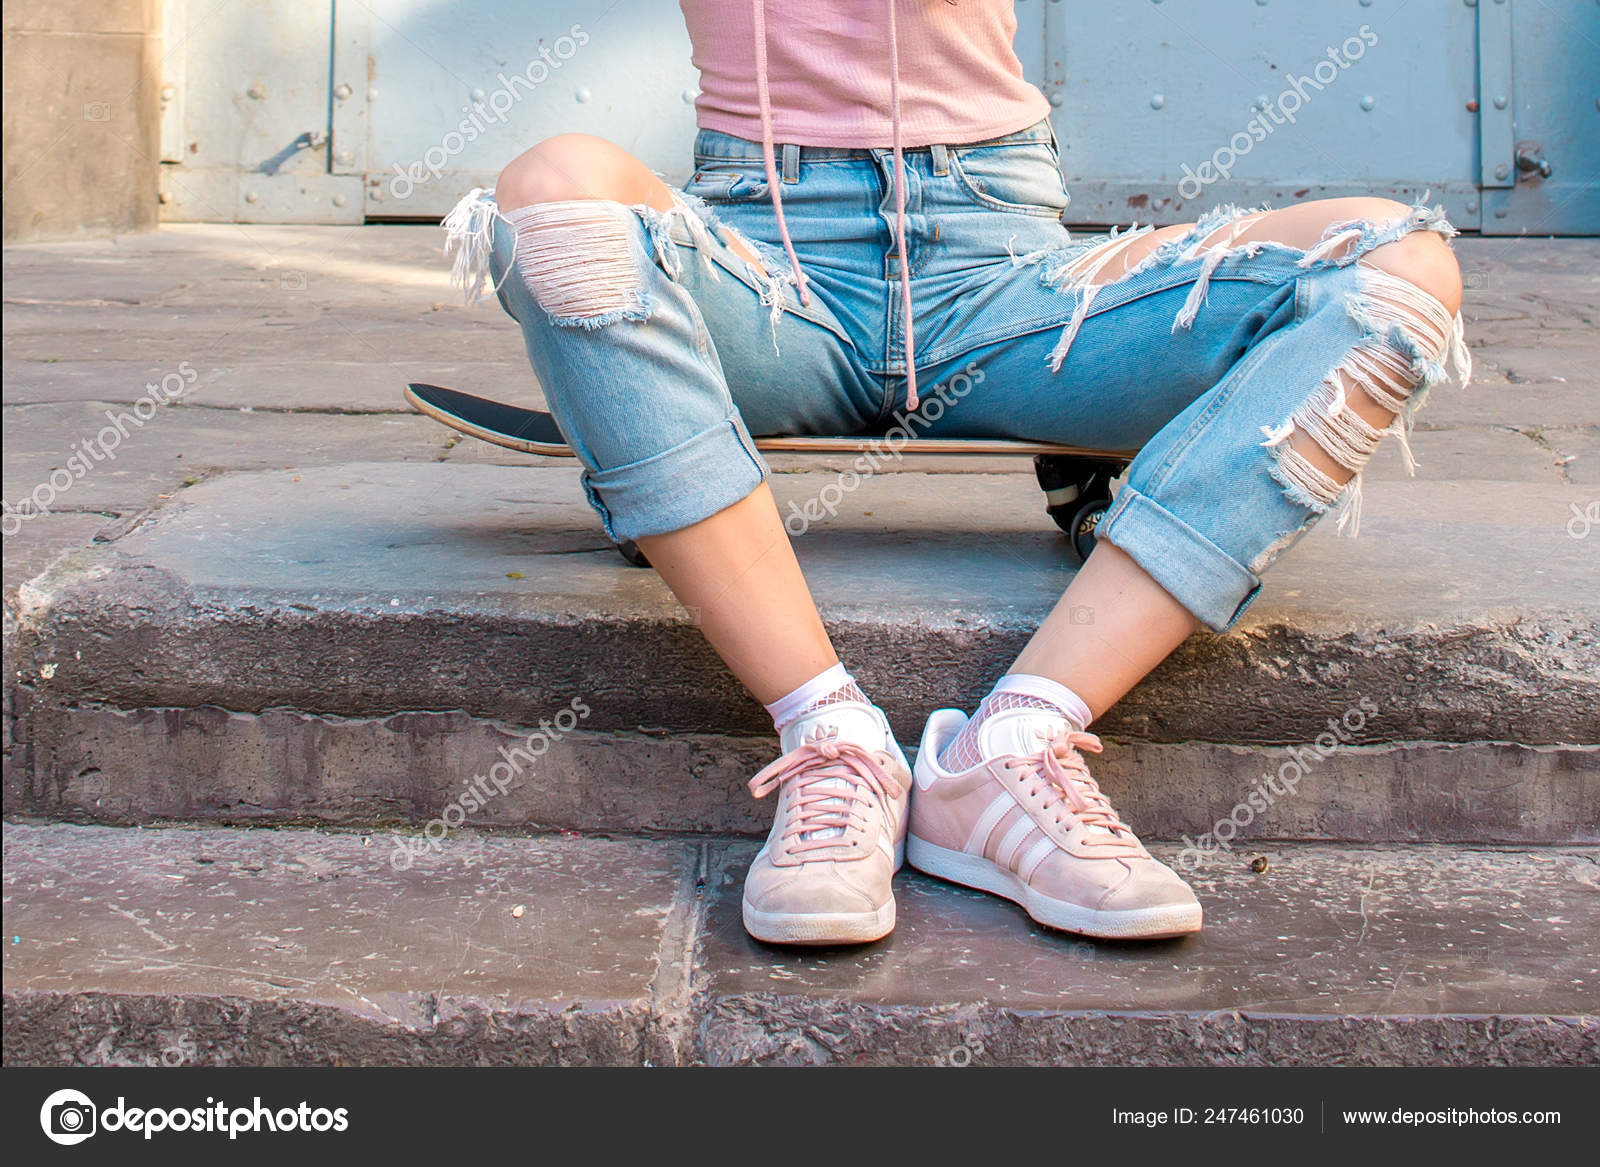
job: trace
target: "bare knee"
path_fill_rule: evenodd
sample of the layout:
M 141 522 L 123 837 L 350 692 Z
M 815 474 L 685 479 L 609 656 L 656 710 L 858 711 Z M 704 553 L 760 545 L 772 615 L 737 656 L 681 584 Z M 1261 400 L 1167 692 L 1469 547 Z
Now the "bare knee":
M 1330 224 L 1354 223 L 1393 224 L 1412 216 L 1414 208 L 1398 201 L 1377 197 L 1349 197 L 1312 202 L 1270 212 L 1258 217 L 1228 242 L 1235 243 L 1270 240 L 1306 250 L 1322 241 Z M 1435 231 L 1415 230 L 1390 243 L 1375 248 L 1360 258 L 1363 264 L 1380 269 L 1409 282 L 1439 301 L 1451 316 L 1458 310 L 1461 297 L 1460 270 L 1448 245 Z M 1330 254 L 1345 255 L 1358 244 L 1353 238 Z
M 1437 233 L 1430 231 L 1415 231 L 1395 241 L 1376 248 L 1364 258 L 1363 262 L 1404 280 L 1438 300 L 1449 315 L 1454 316 L 1459 310 L 1462 294 L 1462 284 L 1459 266 L 1451 249 Z
M 664 184 L 633 156 L 614 144 L 590 134 L 562 134 L 542 141 L 513 160 L 502 172 L 495 186 L 496 200 L 503 211 L 540 203 L 589 199 L 605 199 L 629 204 L 670 205 L 670 197 Z
M 1415 230 L 1392 242 L 1376 248 L 1362 257 L 1362 262 L 1406 281 L 1438 300 L 1452 317 L 1459 308 L 1462 290 L 1460 272 L 1452 251 L 1441 236 L 1430 230 Z M 1334 222 L 1363 221 L 1378 224 L 1396 223 L 1413 215 L 1414 208 L 1394 200 L 1376 197 L 1352 197 L 1326 201 L 1323 205 L 1333 212 Z

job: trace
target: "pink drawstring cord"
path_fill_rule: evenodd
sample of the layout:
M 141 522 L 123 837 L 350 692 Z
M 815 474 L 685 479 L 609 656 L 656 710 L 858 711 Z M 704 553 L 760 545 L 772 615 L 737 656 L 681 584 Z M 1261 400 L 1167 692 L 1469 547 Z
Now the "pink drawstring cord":
M 919 403 L 914 353 L 913 293 L 910 279 L 906 233 L 906 189 L 902 143 L 898 31 L 894 0 L 886 0 L 889 30 L 892 138 L 896 211 L 896 239 L 903 318 L 905 373 L 907 382 L 906 409 L 915 412 Z M 794 273 L 797 294 L 802 306 L 810 303 L 807 281 L 790 236 L 782 204 L 781 183 L 776 161 L 772 120 L 764 0 L 752 0 L 757 93 L 762 133 L 762 151 L 770 198 L 783 247 Z
M 809 305 L 809 294 L 805 276 L 795 251 L 787 226 L 782 204 L 781 183 L 776 163 L 768 68 L 764 0 L 752 0 L 756 62 L 757 93 L 762 133 L 763 162 L 769 187 L 769 193 L 782 243 L 794 274 L 797 295 L 802 305 Z

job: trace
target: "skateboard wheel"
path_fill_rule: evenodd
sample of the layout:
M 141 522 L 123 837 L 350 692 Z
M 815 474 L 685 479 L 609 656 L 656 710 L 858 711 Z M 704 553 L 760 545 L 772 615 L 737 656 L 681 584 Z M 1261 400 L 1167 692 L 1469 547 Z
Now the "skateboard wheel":
M 617 549 L 622 558 L 632 566 L 646 568 L 651 566 L 650 562 L 634 541 L 627 540 L 616 544 Z
M 1095 498 L 1081 505 L 1073 514 L 1068 534 L 1074 549 L 1081 561 L 1086 561 L 1096 545 L 1098 527 L 1109 507 L 1109 499 Z

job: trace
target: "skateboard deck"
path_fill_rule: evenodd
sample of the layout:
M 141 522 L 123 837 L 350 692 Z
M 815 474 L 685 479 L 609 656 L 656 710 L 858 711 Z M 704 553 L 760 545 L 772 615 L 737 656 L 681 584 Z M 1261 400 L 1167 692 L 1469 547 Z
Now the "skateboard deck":
M 1039 484 L 1045 495 L 1047 514 L 1069 538 L 1076 555 L 1085 560 L 1093 548 L 1097 525 L 1111 502 L 1111 481 L 1123 472 L 1137 451 L 1095 449 L 1062 444 L 1004 439 L 943 439 L 911 437 L 893 446 L 895 456 L 938 455 L 1032 455 Z M 574 457 L 553 417 L 546 412 L 423 383 L 409 383 L 405 398 L 418 411 L 465 435 L 499 446 L 534 455 Z M 882 452 L 888 439 L 884 436 L 858 435 L 854 436 L 757 436 L 755 446 L 763 452 L 809 454 Z M 625 560 L 637 566 L 648 566 L 648 559 L 632 542 L 617 544 Z
M 537 455 L 567 457 L 574 456 L 550 414 L 438 386 L 412 382 L 406 389 L 406 399 L 416 410 L 461 433 L 503 447 Z M 931 455 L 1034 455 L 1095 458 L 1126 461 L 1134 455 L 1132 451 L 1113 451 L 1050 443 L 1003 439 L 955 439 L 912 437 L 897 447 L 900 453 Z M 755 444 L 762 452 L 803 453 L 856 453 L 883 448 L 883 436 L 778 436 L 756 437 Z

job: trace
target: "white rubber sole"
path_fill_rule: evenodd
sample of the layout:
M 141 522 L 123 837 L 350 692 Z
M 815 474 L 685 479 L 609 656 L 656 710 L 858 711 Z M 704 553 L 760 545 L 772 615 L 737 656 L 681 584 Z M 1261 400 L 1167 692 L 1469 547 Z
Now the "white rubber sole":
M 820 946 L 869 943 L 883 938 L 893 931 L 896 920 L 895 903 L 892 899 L 877 911 L 858 913 L 822 913 L 808 914 L 763 912 L 753 909 L 747 902 L 743 906 L 744 929 L 754 938 L 767 943 Z
M 1021 906 L 1036 922 L 1060 930 L 1102 939 L 1162 939 L 1195 933 L 1202 928 L 1202 909 L 1198 903 L 1164 905 L 1117 911 L 1096 910 L 1042 895 L 1011 873 L 982 857 L 940 847 L 910 836 L 907 841 L 907 859 L 913 868 L 930 875 L 1000 896 Z

